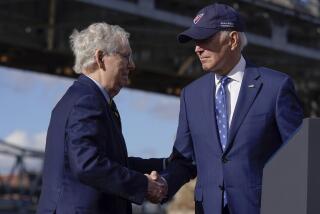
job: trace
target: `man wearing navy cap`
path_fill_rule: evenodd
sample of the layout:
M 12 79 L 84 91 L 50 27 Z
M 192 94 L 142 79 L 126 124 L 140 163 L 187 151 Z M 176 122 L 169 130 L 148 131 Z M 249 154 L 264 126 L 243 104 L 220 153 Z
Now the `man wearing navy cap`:
M 176 139 L 174 144 L 171 162 L 167 170 L 161 174 L 167 180 L 169 191 L 167 196 L 172 197 L 179 188 L 193 177 L 197 175 L 197 183 L 195 189 L 195 197 L 196 213 L 215 214 L 227 213 L 236 214 L 259 214 L 260 210 L 262 175 L 264 165 L 277 149 L 288 140 L 302 123 L 303 113 L 294 89 L 293 83 L 288 75 L 270 69 L 249 64 L 243 57 L 241 53 L 247 42 L 244 30 L 244 24 L 238 13 L 232 8 L 223 4 L 212 4 L 200 10 L 194 19 L 191 27 L 178 36 L 179 42 L 184 43 L 192 40 L 195 44 L 195 52 L 199 58 L 203 69 L 207 74 L 196 80 L 183 89 L 181 96 L 179 122 Z

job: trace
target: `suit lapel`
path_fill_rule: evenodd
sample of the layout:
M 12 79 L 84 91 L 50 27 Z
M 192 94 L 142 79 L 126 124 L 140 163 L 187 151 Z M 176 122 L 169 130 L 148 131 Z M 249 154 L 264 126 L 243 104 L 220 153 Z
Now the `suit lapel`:
M 248 112 L 255 99 L 259 92 L 261 87 L 262 87 L 262 82 L 260 77 L 260 73 L 258 72 L 257 68 L 253 67 L 247 66 L 245 70 L 243 79 L 236 105 L 231 124 L 228 135 L 228 140 L 227 147 L 225 151 L 228 151 L 231 146 L 232 146 L 234 138 L 237 132 Z
M 86 85 L 87 85 L 95 91 L 99 98 L 103 100 L 105 105 L 105 108 L 107 112 L 108 116 L 111 120 L 113 125 L 115 128 L 117 132 L 120 137 L 120 142 L 119 143 L 121 147 L 121 151 L 123 154 L 124 161 L 127 163 L 127 156 L 128 158 L 127 149 L 125 143 L 124 136 L 123 138 L 122 132 L 116 123 L 114 116 L 110 107 L 108 103 L 103 94 L 96 84 L 88 77 L 84 75 L 80 75 L 80 76 L 78 79 L 78 81 Z
M 117 132 L 121 139 L 120 145 L 122 148 L 122 150 L 124 154 L 125 162 L 127 163 L 128 160 L 127 159 L 128 155 L 126 146 L 124 138 L 122 132 L 121 128 L 117 125 L 116 119 L 112 111 L 110 106 L 109 105 L 108 103 L 107 105 L 107 111 L 109 115 L 110 119 L 111 117 L 112 122 L 114 125 Z

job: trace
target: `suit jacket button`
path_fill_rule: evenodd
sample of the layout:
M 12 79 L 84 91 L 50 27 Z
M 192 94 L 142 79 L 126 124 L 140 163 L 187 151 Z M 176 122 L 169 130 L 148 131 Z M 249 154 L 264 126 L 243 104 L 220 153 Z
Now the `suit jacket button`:
M 228 162 L 229 160 L 225 157 L 223 155 L 222 160 L 222 161 L 224 164 Z

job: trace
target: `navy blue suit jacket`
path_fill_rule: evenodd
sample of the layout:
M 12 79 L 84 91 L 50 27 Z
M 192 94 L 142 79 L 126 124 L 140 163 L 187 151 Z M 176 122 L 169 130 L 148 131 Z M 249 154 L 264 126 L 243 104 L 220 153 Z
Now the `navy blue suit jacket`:
M 146 160 L 138 158 L 128 158 L 124 138 L 111 110 L 101 91 L 94 82 L 82 74 L 68 90 L 52 111 L 50 124 L 48 129 L 43 174 L 42 190 L 37 213 L 42 214 L 46 213 L 69 214 L 79 213 L 106 214 L 124 214 L 131 213 L 131 202 L 139 204 L 143 202 L 147 188 L 147 178 L 141 173 L 148 173 L 152 170 L 162 170 L 162 159 L 152 159 Z
M 234 114 L 228 134 L 228 142 L 224 152 L 221 147 L 215 117 L 215 88 L 214 73 L 209 73 L 190 84 L 182 92 L 180 106 L 179 124 L 173 150 L 173 160 L 163 175 L 168 183 L 170 197 L 186 182 L 191 178 L 197 176 L 197 183 L 195 189 L 196 213 L 217 214 L 221 213 L 223 195 L 222 190 L 227 191 L 228 204 L 232 214 L 259 214 L 260 206 L 262 175 L 264 165 L 280 146 L 288 140 L 302 123 L 303 113 L 296 95 L 292 81 L 287 75 L 268 69 L 247 64 Z M 191 166 L 196 164 L 196 169 Z

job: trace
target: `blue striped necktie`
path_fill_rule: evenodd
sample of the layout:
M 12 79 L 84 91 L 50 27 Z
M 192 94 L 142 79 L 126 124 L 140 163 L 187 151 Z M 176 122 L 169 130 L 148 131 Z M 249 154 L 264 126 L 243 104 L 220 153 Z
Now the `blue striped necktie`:
M 220 140 L 221 145 L 223 150 L 225 149 L 227 143 L 228 129 L 228 120 L 226 91 L 226 87 L 230 79 L 229 77 L 225 76 L 223 76 L 220 80 L 220 85 L 216 94 L 215 103 L 215 107 L 216 117 L 218 128 Z
M 220 141 L 223 152 L 225 149 L 227 144 L 228 130 L 228 121 L 227 102 L 226 91 L 226 87 L 230 79 L 229 77 L 225 76 L 223 76 L 220 80 L 220 85 L 216 94 L 215 103 L 215 107 L 216 117 L 219 134 Z M 223 194 L 224 200 L 224 206 L 226 206 L 227 202 L 226 192 L 224 190 Z

